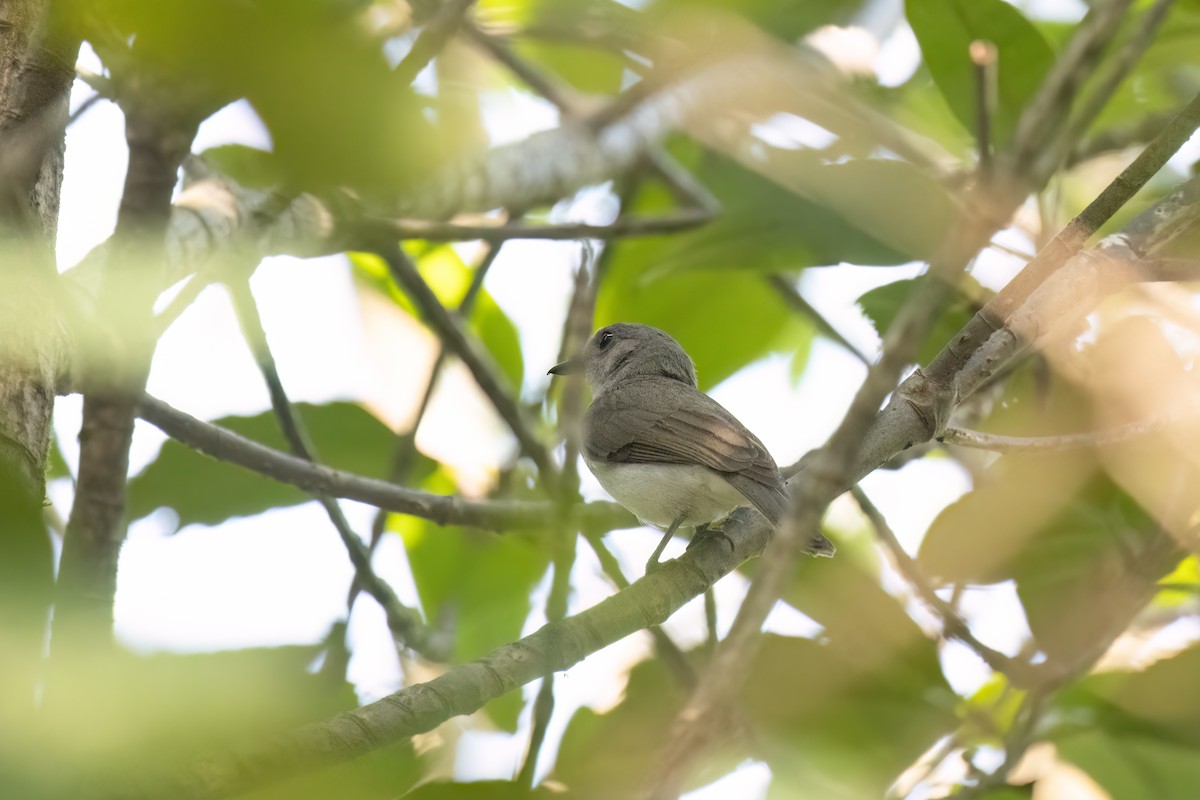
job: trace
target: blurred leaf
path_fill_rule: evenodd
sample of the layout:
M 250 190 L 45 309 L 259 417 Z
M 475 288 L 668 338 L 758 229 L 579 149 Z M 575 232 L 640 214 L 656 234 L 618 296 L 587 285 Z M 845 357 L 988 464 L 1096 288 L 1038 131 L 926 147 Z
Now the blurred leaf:
M 401 515 L 389 516 L 389 529 L 400 534 L 406 546 L 407 557 L 426 617 L 440 624 L 448 619 L 455 636 L 453 659 L 460 662 L 480 657 L 501 645 L 518 639 L 531 610 L 531 593 L 548 569 L 549 556 L 527 538 L 448 526 L 443 528 L 429 521 Z M 511 692 L 491 702 L 486 708 L 494 721 L 505 730 L 514 731 L 521 706 L 521 693 Z M 452 482 L 439 471 L 422 486 L 428 491 L 447 492 L 454 490 Z
M 616 95 L 622 88 L 622 80 L 625 68 L 624 60 L 616 54 L 596 47 L 547 41 L 527 40 L 520 43 L 517 52 L 534 63 L 546 67 L 579 91 L 600 95 Z
M 884 337 L 899 311 L 921 279 L 906 279 L 887 284 L 868 291 L 858 298 L 858 304 L 875 328 L 880 337 Z M 928 364 L 949 341 L 966 325 L 977 310 L 974 304 L 965 299 L 965 295 L 973 295 L 976 289 L 967 288 L 944 306 L 939 317 L 918 352 L 918 363 Z M 974 278 L 964 275 L 963 282 L 969 286 L 979 287 Z
M 273 508 L 295 505 L 309 501 L 312 496 L 294 487 L 201 454 L 173 440 L 166 441 L 156 459 L 128 484 L 128 512 L 131 519 L 143 517 L 161 506 L 172 508 L 178 516 L 180 527 L 192 524 L 214 525 L 232 517 L 254 515 Z M 345 401 L 318 405 L 298 403 L 294 408 L 306 426 L 320 464 L 382 479 L 388 472 L 396 435 L 363 407 Z M 273 412 L 269 411 L 248 417 L 230 417 L 214 420 L 214 424 L 279 450 L 290 453 Z M 413 476 L 422 476 L 431 473 L 433 462 L 421 456 Z
M 773 636 L 766 637 L 744 691 L 745 704 L 758 729 L 771 735 L 773 754 L 766 759 L 784 787 L 809 786 L 813 797 L 852 798 L 882 795 L 898 774 L 939 738 L 957 726 L 955 710 L 958 700 L 942 675 L 936 646 L 904 612 L 900 603 L 880 588 L 878 575 L 849 558 L 803 562 L 783 599 L 825 627 L 818 640 Z M 786 787 L 777 796 L 787 796 Z
M 468 326 L 479 338 L 514 387 L 521 387 L 524 375 L 524 362 L 517 328 L 485 289 L 477 294 Z M 452 310 L 458 307 L 471 282 L 471 271 L 450 245 L 409 242 L 405 246 L 415 261 L 422 276 L 442 304 Z M 373 254 L 355 252 L 348 254 L 360 283 L 391 299 L 415 319 L 421 320 L 422 316 L 405 293 L 397 289 L 381 259 Z
M 1146 738 L 1116 734 L 1104 731 L 1089 731 L 1063 738 L 1057 742 L 1059 757 L 1077 765 L 1094 778 L 1114 800 L 1192 800 L 1200 783 L 1200 751 Z
M 812 324 L 797 317 L 765 282 L 763 272 L 851 260 L 863 263 L 900 263 L 907 258 L 861 232 L 829 210 L 801 198 L 724 158 L 692 151 L 680 155 L 697 166 L 698 177 L 718 196 L 725 209 L 720 218 L 704 228 L 683 234 L 614 243 L 597 299 L 596 325 L 620 321 L 642 322 L 664 329 L 676 337 L 696 362 L 701 388 L 709 388 L 751 362 L 773 351 L 800 354 L 811 346 Z M 646 183 L 631 205 L 634 213 L 654 215 L 675 206 L 668 192 L 658 184 Z
M 1067 711 L 1066 719 L 1090 719 L 1093 723 L 1098 722 L 1109 732 L 1154 737 L 1172 744 L 1200 748 L 1200 682 L 1195 679 L 1200 673 L 1200 646 L 1194 645 L 1173 656 L 1159 661 L 1142 671 L 1114 671 L 1089 675 L 1061 699 L 1061 704 Z M 1086 709 L 1092 716 L 1084 718 L 1079 709 Z
M 351 687 L 308 671 L 320 649 L 314 645 L 188 654 L 159 654 L 145 657 L 111 652 L 75 663 L 69 680 L 56 681 L 54 700 L 46 705 L 37 732 L 27 732 L 25 745 L 35 761 L 49 758 L 39 750 L 51 743 L 55 764 L 69 763 L 95 775 L 98 782 L 128 786 L 132 774 L 148 782 L 194 760 L 197 753 L 234 751 L 260 744 L 264 738 L 306 723 L 321 720 L 358 705 Z M 395 753 L 407 761 L 410 773 L 415 765 L 410 748 L 401 748 Z
M 650 8 L 654 10 L 668 11 L 676 9 L 690 11 L 701 9 L 732 13 L 749 20 L 770 33 L 790 43 L 819 27 L 826 25 L 849 25 L 855 21 L 858 13 L 866 4 L 865 0 L 656 0 Z M 715 16 L 718 23 L 722 16 Z
M 1128 78 L 1119 85 L 1092 126 L 1095 132 L 1135 122 L 1150 114 L 1176 109 L 1188 101 L 1200 88 L 1200 9 L 1193 4 L 1176 3 L 1145 51 L 1138 60 Z M 1128 29 L 1140 23 L 1140 15 L 1130 15 L 1124 27 Z M 1105 59 L 1110 60 L 1118 55 L 1116 51 L 1105 54 Z M 1093 74 L 1097 75 L 1102 71 L 1094 69 Z
M 1037 548 L 1040 534 L 1071 503 L 1072 499 L 1095 473 L 1095 462 L 1086 453 L 1076 451 L 1055 455 L 1031 456 L 1007 455 L 980 476 L 974 489 L 944 509 L 933 522 L 920 546 L 918 560 L 925 574 L 935 581 L 943 583 L 995 583 L 1014 577 L 1017 557 L 1028 548 Z
M 145 3 L 138 0 L 101 0 L 92 11 L 107 30 L 130 40 L 136 70 L 170 76 L 194 92 L 205 91 L 213 108 L 243 97 L 251 102 L 271 134 L 273 149 L 290 187 L 320 191 L 350 185 L 372 197 L 391 197 L 420 183 L 455 146 L 453 131 L 437 131 L 422 113 L 422 104 L 411 88 L 397 84 L 384 53 L 383 44 L 346 4 L 329 0 L 260 0 L 254 4 L 232 0 L 180 0 L 170 3 Z
M 570 787 L 573 796 L 599 799 L 637 797 L 652 776 L 662 768 L 661 760 L 673 720 L 687 698 L 686 689 L 659 659 L 639 662 L 631 671 L 622 701 L 606 713 L 598 713 L 586 707 L 580 708 L 571 719 L 561 742 L 553 777 Z M 701 766 L 704 774 L 692 776 L 692 785 L 700 785 L 721 776 L 737 765 L 738 755 L 725 748 Z
M 274 189 L 284 184 L 284 178 L 280 173 L 279 165 L 271 152 L 236 144 L 230 144 L 209 148 L 201 153 L 202 158 L 222 174 L 229 176 L 244 187 L 262 190 Z
M 563 793 L 540 786 L 532 790 L 516 782 L 495 780 L 462 783 L 446 782 L 438 782 L 425 784 L 404 795 L 404 800 L 551 800 L 555 798 L 567 798 Z
M 967 746 L 985 744 L 1003 748 L 1005 735 L 1011 730 L 1027 693 L 1013 688 L 1002 674 L 995 674 L 973 694 L 960 704 L 960 714 L 963 720 L 963 727 L 960 731 L 960 738 Z
M 972 63 L 969 57 L 969 45 L 977 39 L 992 42 L 997 48 L 997 100 L 992 127 L 997 146 L 1003 147 L 1010 141 L 1022 110 L 1041 85 L 1054 60 L 1054 53 L 1039 31 L 1015 8 L 1003 0 L 906 0 L 907 16 L 932 76 L 955 114 L 968 131 L 976 131 L 976 96 Z
M 426 769 L 422 757 L 416 754 L 412 740 L 403 742 L 373 751 L 352 761 L 321 769 L 314 773 L 304 773 L 257 791 L 238 796 L 238 800 L 328 800 L 333 797 L 348 800 L 393 800 L 420 781 Z

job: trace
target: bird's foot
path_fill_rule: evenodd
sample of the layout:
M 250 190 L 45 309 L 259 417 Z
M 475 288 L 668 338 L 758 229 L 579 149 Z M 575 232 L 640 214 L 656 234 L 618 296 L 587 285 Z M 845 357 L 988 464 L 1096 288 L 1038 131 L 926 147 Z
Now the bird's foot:
M 691 540 L 687 546 L 688 551 L 700 541 L 715 537 L 723 539 L 730 549 L 731 554 L 735 548 L 735 544 L 731 538 L 719 527 L 710 527 L 707 523 L 696 527 L 695 531 Z

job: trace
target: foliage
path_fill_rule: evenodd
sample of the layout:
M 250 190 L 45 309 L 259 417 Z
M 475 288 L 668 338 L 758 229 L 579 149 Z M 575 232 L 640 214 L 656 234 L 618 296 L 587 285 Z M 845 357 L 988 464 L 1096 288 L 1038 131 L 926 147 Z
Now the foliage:
M 1194 643 L 1196 509 L 1194 429 L 1181 425 L 1151 440 L 1150 453 L 1115 446 L 981 459 L 951 447 L 933 451 L 971 476 L 972 489 L 936 514 L 916 547 L 916 567 L 974 626 L 969 599 L 1013 590 L 1024 642 L 993 642 L 1033 669 L 1062 669 L 1043 685 L 1019 685 L 1012 676 L 964 677 L 961 650 L 889 564 L 839 510 L 827 523 L 843 551 L 833 562 L 802 562 L 784 591 L 779 613 L 806 616 L 819 633 L 764 635 L 735 710 L 734 733 L 691 779 L 693 788 L 730 774 L 751 758 L 771 769 L 770 798 L 878 798 L 895 784 L 937 797 L 982 782 L 978 797 L 1002 800 L 1033 796 L 1051 768 L 1008 786 L 987 751 L 1020 757 L 1036 745 L 1052 745 L 1055 768 L 1072 765 L 1101 791 L 1075 797 L 1191 798 L 1200 782 L 1200 649 Z M 852 131 L 838 129 L 828 96 L 805 117 L 794 108 L 694 123 L 672 134 L 664 149 L 721 207 L 705 226 L 602 243 L 593 322 L 637 321 L 668 329 L 695 359 L 702 390 L 710 390 L 748 366 L 783 353 L 802 381 L 816 374 L 814 342 L 830 334 L 819 320 L 797 313 L 770 278 L 806 288 L 806 270 L 936 263 L 969 216 L 961 189 L 974 178 L 978 99 L 969 43 L 988 39 L 999 52 L 992 126 L 996 148 L 1008 147 L 1074 27 L 1032 18 L 1006 0 L 906 0 L 904 20 L 920 47 L 919 61 L 900 84 L 884 86 L 874 74 L 846 76 L 804 36 L 831 26 L 868 23 L 869 0 L 663 0 L 630 4 L 601 0 L 481 0 L 470 13 L 511 54 L 552 79 L 582 109 L 662 88 L 655 74 L 703 61 L 688 41 L 754 26 L 821 76 L 835 75 Z M 396 66 L 449 5 L 350 0 L 191 0 L 167 4 L 104 0 L 80 15 L 83 35 L 106 65 L 116 99 L 141 76 L 153 74 L 200 94 L 205 114 L 244 98 L 269 131 L 269 149 L 222 145 L 204 153 L 215 172 L 286 200 L 310 191 L 331 209 L 358 297 L 431 340 L 449 341 L 367 249 L 378 231 L 346 221 L 402 218 L 420 192 L 454 195 L 456 170 L 487 157 L 466 119 L 497 138 L 496 110 L 540 103 L 533 88 L 458 35 L 413 85 L 397 80 Z M 201 753 L 234 749 L 360 705 L 346 677 L 338 635 L 322 643 L 199 654 L 125 652 L 73 665 L 64 695 L 50 674 L 43 712 L 0 706 L 0 725 L 19 734 L 0 742 L 0 797 L 68 797 L 80 785 L 152 784 Z M 625 689 L 609 708 L 560 706 L 541 762 L 544 786 L 474 778 L 516 775 L 519 764 L 464 764 L 463 733 L 513 734 L 523 754 L 534 712 L 520 690 L 482 703 L 482 713 L 329 770 L 252 791 L 245 798 L 630 798 L 662 767 L 659 754 L 689 689 L 667 659 L 642 654 L 608 678 Z M 1144 298 L 1117 297 L 1047 352 L 999 375 L 955 421 L 1020 437 L 1075 432 L 1127 423 L 1171 405 L 1134 402 L 1149 395 L 1192 397 L 1197 334 L 1186 293 L 1170 312 Z M 567 503 L 537 530 L 499 534 L 393 513 L 379 527 L 405 552 L 417 618 L 454 638 L 444 665 L 403 658 L 407 683 L 484 657 L 593 590 L 592 562 L 563 563 L 561 542 L 580 528 Z M 546 442 L 569 413 L 540 379 L 528 319 L 560 312 L 518 313 L 481 273 L 479 248 L 410 239 L 402 247 L 440 302 L 453 311 L 481 284 L 459 319 L 497 369 L 497 381 Z M 132 523 L 166 507 L 183 526 L 213 527 L 311 501 L 309 493 L 169 441 L 129 483 L 123 514 Z M 1145 137 L 1121 138 L 1147 118 L 1173 109 L 1200 86 L 1200 11 L 1182 2 L 1085 135 L 1136 147 Z M 295 405 L 320 464 L 359 475 L 394 480 L 399 428 L 357 399 Z M 421 491 L 486 500 L 554 500 L 527 458 L 515 457 L 470 480 L 441 454 L 414 448 L 400 482 Z M 1074 142 L 1079 162 L 1039 188 L 1012 230 L 1040 243 L 1112 178 L 1116 146 L 1096 156 Z M 48 617 L 51 555 L 42 536 L 36 548 L 8 547 L 4 573 L 26 585 L 22 628 L 0 626 L 0 652 L 11 638 L 27 656 L 45 646 L 27 621 Z M 669 180 L 640 167 L 597 191 L 635 220 L 659 220 L 688 204 Z M 1000 285 L 980 274 L 963 276 L 939 310 L 917 360 L 927 365 Z M 863 317 L 883 338 L 922 279 L 887 277 L 857 298 Z M 224 429 L 280 450 L 289 450 L 273 411 L 212 420 Z M 56 491 L 74 492 L 67 440 L 53 449 L 48 477 Z M 530 222 L 558 221 L 584 205 L 577 196 L 555 208 L 516 208 Z M 31 658 L 0 661 L 0 682 L 28 689 Z M 1097 670 L 1096 663 L 1122 635 L 1138 655 Z M 1131 318 L 1154 331 L 1124 349 L 1112 342 Z M 704 670 L 712 650 L 698 644 L 680 657 L 691 670 Z M 1116 41 L 1129 42 L 1148 4 L 1138 2 Z M 915 766 L 939 751 L 942 767 L 961 759 L 968 774 Z M 932 155 L 927 164 L 906 161 L 895 136 Z M 29 507 L 14 508 L 8 528 L 37 528 Z M 427 376 L 406 360 L 404 381 L 423 386 Z M 1100 54 L 1095 74 L 1121 57 L 1118 46 Z M 540 274 L 499 258 L 496 269 L 526 269 L 531 286 Z M 1149 192 L 1148 203 L 1176 182 L 1174 173 Z

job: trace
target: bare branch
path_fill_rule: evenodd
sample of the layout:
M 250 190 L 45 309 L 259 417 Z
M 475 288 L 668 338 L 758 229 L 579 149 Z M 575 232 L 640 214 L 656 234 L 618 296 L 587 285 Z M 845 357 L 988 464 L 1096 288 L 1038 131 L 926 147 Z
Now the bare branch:
M 469 335 L 459 319 L 448 312 L 420 275 L 415 265 L 395 242 L 389 241 L 374 249 L 385 262 L 394 280 L 410 297 L 426 321 L 438 334 L 443 343 L 462 360 L 516 438 L 522 451 L 538 467 L 542 482 L 553 490 L 559 478 L 559 470 L 553 462 L 544 444 L 534 435 L 532 427 L 491 357 L 473 337 Z
M 549 224 L 509 224 L 505 225 L 442 223 L 417 220 L 369 221 L 366 225 L 382 234 L 386 233 L 398 239 L 419 239 L 429 241 L 451 241 L 480 240 L 495 242 L 517 239 L 561 240 L 594 239 L 606 240 L 663 235 L 692 229 L 708 223 L 715 216 L 712 211 L 696 209 L 677 212 L 649 218 L 623 217 L 607 225 L 596 225 L 581 223 Z
M 376 599 L 384 610 L 389 628 L 400 643 L 435 660 L 445 660 L 448 642 L 425 626 L 419 613 L 401 603 L 392 588 L 376 574 L 372 566 L 370 552 L 353 530 L 336 500 L 325 492 L 316 492 L 312 495 L 322 506 L 343 543 L 355 572 L 354 580 Z M 301 420 L 297 416 L 282 384 L 248 280 L 229 285 L 235 311 L 244 337 L 258 365 L 267 387 L 275 414 L 293 455 L 310 463 L 316 463 L 311 442 Z
M 495 531 L 544 529 L 552 519 L 552 503 L 502 500 L 472 501 L 454 496 L 436 495 L 311 463 L 260 444 L 230 431 L 192 417 L 146 394 L 138 405 L 138 415 L 175 439 L 204 454 L 251 470 L 309 492 L 324 492 L 335 497 L 360 501 L 374 506 L 430 520 L 440 525 L 453 524 Z M 613 503 L 592 502 L 583 507 L 583 523 L 606 530 L 638 526 L 632 515 Z
M 1003 453 L 1019 452 L 1032 453 L 1048 453 L 1074 449 L 1102 447 L 1127 441 L 1170 425 L 1187 416 L 1196 415 L 1196 408 L 1187 411 L 1156 416 L 1105 430 L 1050 436 L 1031 437 L 1009 436 L 951 427 L 944 431 L 940 441 L 965 447 Z

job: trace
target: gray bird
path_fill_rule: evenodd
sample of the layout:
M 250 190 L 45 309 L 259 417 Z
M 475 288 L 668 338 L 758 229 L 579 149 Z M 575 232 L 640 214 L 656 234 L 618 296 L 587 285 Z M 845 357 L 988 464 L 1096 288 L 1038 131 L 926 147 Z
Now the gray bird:
M 559 376 L 583 367 L 594 397 L 584 419 L 583 458 L 594 475 L 614 499 L 645 523 L 666 532 L 647 565 L 651 568 L 678 527 L 693 526 L 700 530 L 741 506 L 757 508 L 774 526 L 781 522 L 789 503 L 781 473 L 765 446 L 725 408 L 698 390 L 694 364 L 683 348 L 667 333 L 644 324 L 616 323 L 597 330 L 579 357 L 555 366 L 548 373 Z M 820 534 L 808 546 L 809 554 L 832 557 L 836 547 Z

